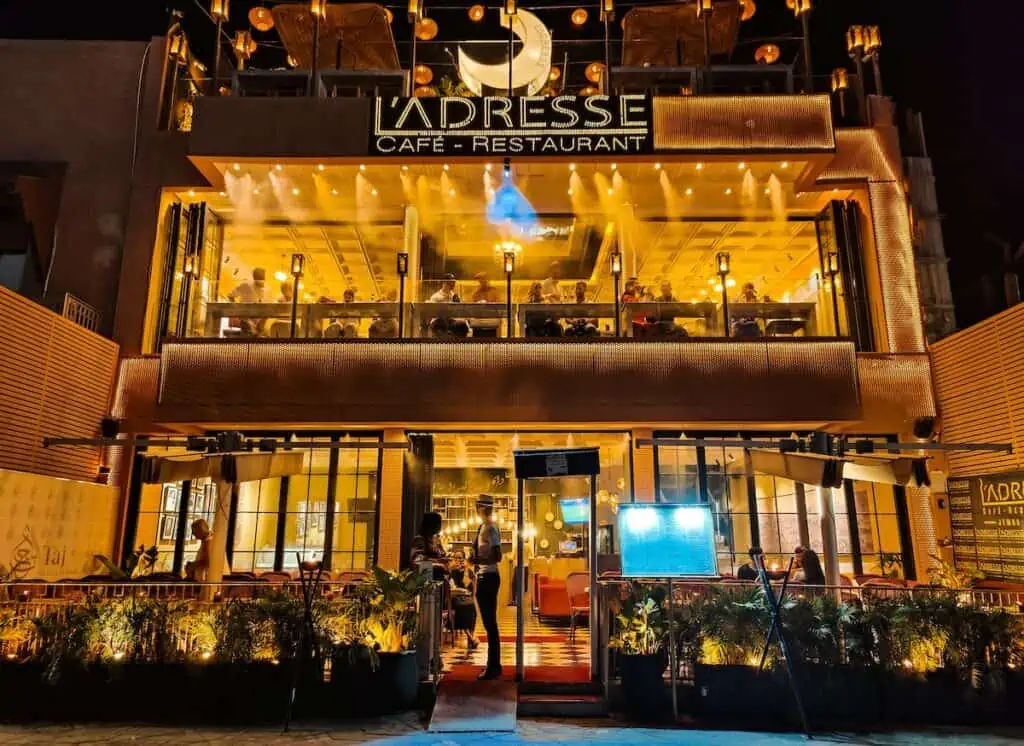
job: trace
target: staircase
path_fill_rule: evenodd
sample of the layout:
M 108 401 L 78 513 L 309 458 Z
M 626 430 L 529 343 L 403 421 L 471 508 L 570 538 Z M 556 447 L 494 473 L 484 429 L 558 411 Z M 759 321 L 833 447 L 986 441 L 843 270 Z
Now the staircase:
M 519 687 L 517 712 L 519 716 L 549 716 L 575 718 L 603 717 L 608 713 L 608 707 L 599 684 L 524 682 Z

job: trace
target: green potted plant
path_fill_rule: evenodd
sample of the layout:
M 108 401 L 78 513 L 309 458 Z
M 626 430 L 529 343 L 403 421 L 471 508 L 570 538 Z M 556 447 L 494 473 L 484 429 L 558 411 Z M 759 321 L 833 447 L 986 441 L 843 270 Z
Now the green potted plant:
M 660 590 L 634 583 L 615 617 L 614 629 L 609 641 L 609 647 L 618 651 L 618 660 L 622 683 L 623 698 L 628 710 L 632 715 L 643 718 L 655 717 L 665 711 L 665 696 L 664 673 L 667 663 L 666 635 L 667 627 L 664 610 L 664 595 Z
M 356 592 L 362 642 L 368 654 L 371 671 L 367 693 L 372 696 L 371 708 L 382 711 L 396 711 L 412 707 L 417 698 L 419 683 L 419 671 L 416 650 L 417 615 L 416 604 L 427 580 L 421 574 L 411 571 L 393 573 L 378 567 Z

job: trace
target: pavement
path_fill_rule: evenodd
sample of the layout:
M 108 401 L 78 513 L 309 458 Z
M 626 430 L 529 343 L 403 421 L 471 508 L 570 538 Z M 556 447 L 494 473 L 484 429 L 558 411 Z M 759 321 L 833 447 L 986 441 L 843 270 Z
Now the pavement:
M 160 727 L 124 724 L 36 724 L 20 726 L 0 725 L 0 744 L 54 744 L 58 746 L 144 743 L 156 746 L 252 746 L 300 744 L 387 744 L 391 746 L 512 746 L 531 743 L 642 746 L 668 744 L 700 746 L 786 746 L 809 743 L 802 735 L 796 734 L 627 727 L 613 720 L 578 720 L 520 719 L 515 733 L 430 734 L 419 716 L 402 716 L 371 721 L 324 725 L 298 724 L 287 734 L 272 728 L 222 728 Z M 862 734 L 815 734 L 815 743 L 851 746 L 998 746 L 1022 743 L 1024 731 L 986 732 L 956 729 Z

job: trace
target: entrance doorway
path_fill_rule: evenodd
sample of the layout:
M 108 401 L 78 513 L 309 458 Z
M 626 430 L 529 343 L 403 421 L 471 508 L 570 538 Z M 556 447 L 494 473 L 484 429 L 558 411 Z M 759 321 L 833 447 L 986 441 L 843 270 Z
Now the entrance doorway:
M 430 509 L 442 514 L 442 540 L 450 556 L 461 552 L 467 559 L 479 526 L 474 512 L 476 498 L 483 493 L 494 498 L 494 519 L 501 534 L 503 558 L 499 566 L 501 582 L 498 611 L 502 664 L 508 679 L 516 675 L 518 643 L 522 646 L 523 678 L 529 682 L 580 683 L 592 681 L 589 599 L 591 569 L 603 570 L 602 557 L 613 554 L 615 512 L 620 501 L 628 502 L 631 485 L 629 470 L 630 441 L 626 432 L 570 433 L 459 432 L 431 434 Z M 515 468 L 515 451 L 591 448 L 596 452 L 600 469 L 592 487 L 586 475 L 554 475 L 526 480 L 520 500 Z M 478 617 L 475 628 L 481 646 L 472 650 L 464 633 L 446 629 L 442 644 L 445 677 L 474 679 L 486 664 L 487 637 Z M 598 509 L 597 532 L 593 533 L 588 509 L 595 503 Z M 598 540 L 597 563 L 591 561 L 592 537 Z M 520 555 L 524 561 L 521 574 L 518 570 Z

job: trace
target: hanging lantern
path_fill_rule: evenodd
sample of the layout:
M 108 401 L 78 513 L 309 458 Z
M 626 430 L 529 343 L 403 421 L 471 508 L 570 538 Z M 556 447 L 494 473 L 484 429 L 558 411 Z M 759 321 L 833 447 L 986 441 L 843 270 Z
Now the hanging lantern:
M 587 22 L 589 15 L 585 9 L 581 8 L 576 8 L 571 15 L 571 20 L 574 25 L 581 26 Z
M 774 44 L 764 44 L 755 50 L 755 61 L 759 64 L 773 64 L 778 61 L 781 55 L 780 48 Z
M 420 98 L 427 98 L 438 97 L 438 91 L 434 87 L 426 85 L 422 85 L 415 88 L 414 92 L 414 96 Z
M 241 30 L 236 32 L 233 45 L 234 52 L 242 59 L 248 60 L 255 52 L 257 48 L 257 44 L 253 39 L 251 33 L 247 30 Z
M 587 86 L 580 90 L 580 96 L 593 96 L 598 94 L 599 90 L 594 86 Z
M 417 64 L 414 69 L 414 79 L 417 84 L 426 85 L 430 83 L 433 79 L 433 74 L 431 68 L 422 64 Z
M 561 72 L 560 68 L 556 66 L 552 66 L 549 76 L 549 80 L 552 82 L 558 81 L 561 76 Z
M 833 93 L 847 90 L 849 86 L 848 71 L 844 68 L 837 68 L 832 73 L 832 89 Z
M 312 15 L 321 19 L 326 18 L 326 12 L 327 0 L 311 0 L 310 7 Z
M 517 0 L 504 0 L 504 11 L 505 15 L 510 16 L 517 15 L 518 11 L 517 6 Z
M 266 32 L 270 30 L 274 27 L 274 20 L 271 12 L 267 7 L 258 6 L 252 8 L 248 14 L 249 23 L 257 30 L 261 32 Z
M 432 18 L 423 18 L 416 22 L 416 37 L 422 41 L 429 41 L 435 38 L 438 32 L 438 24 Z
M 588 81 L 596 84 L 600 82 L 605 70 L 604 64 L 600 62 L 592 62 L 585 68 L 585 76 Z
M 600 14 L 602 22 L 606 22 L 614 19 L 614 0 L 600 0 Z
M 484 17 L 485 13 L 485 9 L 483 5 L 477 4 L 470 7 L 468 11 L 468 15 L 471 21 L 476 22 L 480 22 Z
M 697 0 L 696 9 L 697 17 L 702 18 L 710 15 L 713 11 L 713 0 Z
M 409 0 L 408 5 L 408 18 L 410 22 L 416 21 L 417 23 L 423 16 L 423 10 L 420 0 Z
M 211 0 L 210 11 L 211 16 L 215 22 L 224 22 L 228 20 L 229 16 L 229 0 Z
M 755 0 L 740 0 L 741 8 L 742 8 L 740 21 L 748 21 L 756 14 L 756 5 Z

